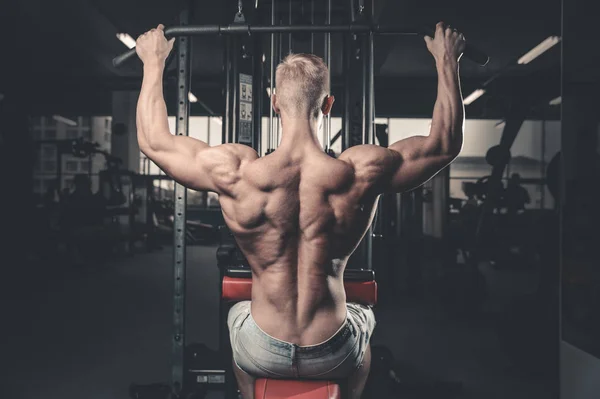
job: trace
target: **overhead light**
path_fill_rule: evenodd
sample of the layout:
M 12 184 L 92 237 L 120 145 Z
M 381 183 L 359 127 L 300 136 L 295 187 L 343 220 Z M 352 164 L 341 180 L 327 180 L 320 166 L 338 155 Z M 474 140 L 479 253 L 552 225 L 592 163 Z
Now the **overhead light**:
M 222 125 L 222 118 L 220 117 L 211 117 L 213 121 L 219 125 Z
M 191 103 L 195 103 L 198 102 L 198 98 L 191 92 L 188 92 L 188 99 Z
M 555 98 L 549 102 L 549 105 L 560 105 L 562 101 L 562 97 L 560 95 L 559 97 Z
M 270 98 L 271 96 L 271 91 L 270 87 L 267 87 L 266 89 L 268 97 Z
M 504 128 L 506 124 L 506 121 L 504 120 L 503 120 L 499 121 L 499 122 L 495 124 L 495 128 L 500 129 Z
M 77 126 L 78 124 L 77 122 L 62 116 L 58 115 L 53 115 L 53 119 L 56 121 L 61 122 L 67 125 L 72 126 Z
M 134 48 L 136 44 L 136 42 L 129 34 L 125 33 L 117 33 L 116 36 L 122 43 L 130 49 Z
M 463 102 L 465 105 L 469 105 L 480 97 L 485 93 L 485 90 L 483 89 L 477 89 L 463 100 Z
M 548 50 L 555 45 L 561 41 L 561 37 L 557 36 L 550 36 L 523 56 L 518 60 L 518 64 L 527 64 Z

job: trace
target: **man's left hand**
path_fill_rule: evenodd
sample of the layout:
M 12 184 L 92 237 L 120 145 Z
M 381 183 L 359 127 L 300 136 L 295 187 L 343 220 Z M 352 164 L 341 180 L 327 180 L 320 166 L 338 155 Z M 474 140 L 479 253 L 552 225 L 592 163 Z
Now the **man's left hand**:
M 160 24 L 155 28 L 139 36 L 136 42 L 136 52 L 144 64 L 150 63 L 163 64 L 171 51 L 173 47 L 175 39 L 167 41 L 164 35 L 164 25 Z

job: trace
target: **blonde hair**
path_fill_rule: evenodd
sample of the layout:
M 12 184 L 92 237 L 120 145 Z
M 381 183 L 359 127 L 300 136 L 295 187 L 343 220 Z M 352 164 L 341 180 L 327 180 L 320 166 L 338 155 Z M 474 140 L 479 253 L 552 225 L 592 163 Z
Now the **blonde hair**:
M 319 57 L 311 54 L 290 54 L 277 66 L 276 73 L 276 102 L 279 108 L 284 111 L 290 116 L 295 117 L 317 116 L 323 104 L 325 97 L 329 94 L 330 86 L 329 71 L 323 60 Z

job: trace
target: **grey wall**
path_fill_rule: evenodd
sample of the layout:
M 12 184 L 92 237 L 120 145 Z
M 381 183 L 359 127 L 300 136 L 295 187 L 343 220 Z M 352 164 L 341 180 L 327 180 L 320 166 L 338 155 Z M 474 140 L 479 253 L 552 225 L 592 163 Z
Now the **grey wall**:
M 561 399 L 588 399 L 597 398 L 600 392 L 600 359 L 593 356 L 565 342 L 561 342 Z

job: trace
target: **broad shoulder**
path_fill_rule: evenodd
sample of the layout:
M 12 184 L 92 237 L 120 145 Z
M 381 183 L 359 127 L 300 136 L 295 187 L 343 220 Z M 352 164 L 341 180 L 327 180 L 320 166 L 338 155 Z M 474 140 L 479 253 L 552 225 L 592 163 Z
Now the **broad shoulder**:
M 230 161 L 236 160 L 242 163 L 255 160 L 259 157 L 257 152 L 252 148 L 246 145 L 234 143 L 228 143 L 209 148 L 208 150 L 215 154 L 224 158 L 229 158 Z
M 340 154 L 338 160 L 348 163 L 354 168 L 357 175 L 369 175 L 382 173 L 400 162 L 400 154 L 393 150 L 376 145 L 358 145 L 349 148 Z

